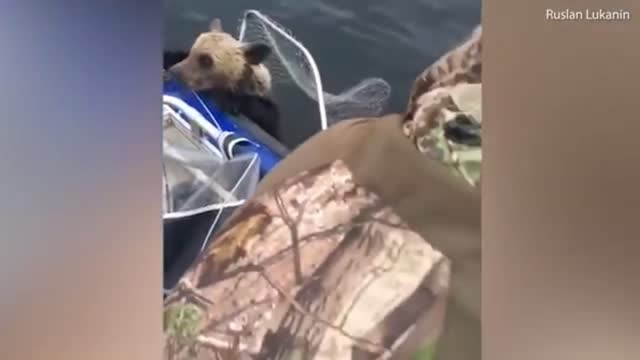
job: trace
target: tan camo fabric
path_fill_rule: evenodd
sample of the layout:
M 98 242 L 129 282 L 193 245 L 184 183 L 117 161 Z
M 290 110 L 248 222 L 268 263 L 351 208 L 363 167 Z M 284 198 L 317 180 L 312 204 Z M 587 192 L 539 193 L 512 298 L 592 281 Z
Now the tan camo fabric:
M 481 147 L 456 143 L 445 137 L 444 125 L 461 113 L 481 125 L 481 84 L 460 84 L 452 87 L 437 88 L 418 97 L 417 102 L 417 109 L 412 118 L 407 120 L 402 128 L 404 132 L 412 141 L 420 152 L 437 160 L 451 168 L 456 174 L 461 176 L 473 186 L 478 186 L 480 182 L 480 173 L 482 154 Z
M 298 147 L 260 182 L 258 193 L 269 191 L 285 180 L 307 169 L 342 159 L 353 173 L 357 183 L 376 192 L 413 229 L 452 262 L 450 292 L 444 327 L 435 345 L 434 360 L 475 360 L 480 358 L 481 233 L 480 220 L 480 181 L 481 147 L 455 144 L 443 137 L 443 125 L 457 114 L 464 113 L 481 125 L 481 29 L 477 28 L 470 40 L 451 50 L 417 77 L 410 95 L 406 114 L 391 114 L 378 118 L 362 118 L 343 121 L 314 136 Z M 461 52 L 468 52 L 473 61 L 460 61 L 460 66 L 450 73 L 432 70 L 440 63 L 456 63 L 448 57 L 458 57 Z
M 480 195 L 479 191 L 481 155 L 481 147 L 456 144 L 443 137 L 443 125 L 457 114 L 464 113 L 480 124 L 480 86 L 457 84 L 444 88 L 437 88 L 419 96 L 422 106 L 417 106 L 417 116 L 408 119 L 402 114 L 391 114 L 378 118 L 347 119 L 312 137 L 296 149 L 262 180 L 258 188 L 259 193 L 270 191 L 287 179 L 305 170 L 340 159 L 352 170 L 357 183 L 376 192 L 404 220 L 431 245 L 443 253 L 452 263 L 451 291 L 447 307 L 444 327 L 437 341 L 426 344 L 414 344 L 416 349 L 435 345 L 435 360 L 474 360 L 480 357 L 480 277 L 481 270 L 480 211 Z

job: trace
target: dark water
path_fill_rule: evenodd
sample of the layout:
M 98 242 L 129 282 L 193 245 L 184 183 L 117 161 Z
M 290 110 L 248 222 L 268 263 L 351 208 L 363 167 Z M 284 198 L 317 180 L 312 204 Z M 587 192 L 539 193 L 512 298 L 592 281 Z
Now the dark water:
M 285 27 L 310 50 L 322 72 L 324 88 L 335 94 L 368 77 L 380 77 L 387 81 L 392 87 L 391 97 L 385 112 L 399 112 L 404 110 L 411 85 L 416 76 L 427 66 L 457 42 L 463 39 L 480 20 L 481 0 L 266 0 L 165 0 L 165 50 L 185 50 L 189 48 L 195 36 L 206 28 L 210 19 L 215 16 L 221 19 L 226 30 L 235 34 L 245 9 L 256 9 L 267 15 Z

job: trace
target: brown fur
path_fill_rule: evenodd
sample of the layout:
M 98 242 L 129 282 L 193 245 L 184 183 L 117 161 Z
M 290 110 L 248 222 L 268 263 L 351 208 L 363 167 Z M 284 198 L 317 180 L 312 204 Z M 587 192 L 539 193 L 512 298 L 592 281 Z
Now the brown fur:
M 481 83 L 482 65 L 481 57 L 482 49 L 481 39 L 482 37 L 482 30 L 481 26 L 477 26 L 469 37 L 461 44 L 447 53 L 425 70 L 415 81 L 410 96 L 407 112 L 405 118 L 408 119 L 412 118 L 417 108 L 416 100 L 422 95 L 436 88 L 453 86 L 462 83 Z
M 248 52 L 259 46 L 266 46 L 261 44 L 249 43 L 242 43 L 229 34 L 222 30 L 219 20 L 213 19 L 209 31 L 199 35 L 195 41 L 187 57 L 182 61 L 171 67 L 170 72 L 180 78 L 187 86 L 196 91 L 214 90 L 221 91 L 228 91 L 234 94 L 263 96 L 267 96 L 271 90 L 271 77 L 267 68 L 261 63 L 263 59 L 253 63 L 248 59 Z M 207 64 L 201 60 L 206 57 L 210 57 L 211 63 Z
M 280 132 L 280 113 L 278 107 L 270 98 L 271 88 L 271 76 L 269 71 L 263 63 L 271 52 L 271 48 L 265 44 L 257 43 L 242 43 L 229 34 L 223 31 L 219 19 L 214 19 L 211 23 L 208 31 L 199 35 L 185 59 L 172 66 L 168 71 L 168 76 L 176 78 L 193 90 L 204 93 L 215 100 L 221 111 L 235 115 L 241 114 L 248 118 L 277 140 L 281 140 Z

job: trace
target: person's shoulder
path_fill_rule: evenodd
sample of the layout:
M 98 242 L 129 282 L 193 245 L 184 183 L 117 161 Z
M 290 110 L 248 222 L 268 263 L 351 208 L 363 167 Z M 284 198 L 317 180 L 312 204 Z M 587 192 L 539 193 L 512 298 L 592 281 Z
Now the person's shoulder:
M 319 136 L 336 136 L 348 138 L 361 134 L 371 135 L 377 133 L 383 133 L 388 135 L 391 132 L 401 133 L 402 131 L 401 126 L 403 118 L 401 114 L 394 113 L 378 117 L 355 118 L 341 121 L 330 127 L 326 130 L 316 135 Z
M 259 184 L 259 190 L 263 191 L 302 171 L 331 163 L 336 160 L 341 159 L 346 161 L 348 165 L 352 165 L 352 161 L 366 155 L 366 149 L 385 141 L 388 136 L 394 136 L 390 132 L 397 128 L 397 132 L 401 134 L 401 115 L 393 114 L 375 118 L 356 118 L 343 120 L 314 135 L 302 143 L 284 158 Z
M 403 118 L 402 114 L 396 113 L 391 113 L 382 116 L 376 117 L 368 117 L 356 118 L 340 121 L 332 127 L 354 128 L 355 127 L 365 128 L 370 127 L 379 127 L 380 125 L 387 126 L 391 125 L 393 126 L 397 125 L 400 126 Z

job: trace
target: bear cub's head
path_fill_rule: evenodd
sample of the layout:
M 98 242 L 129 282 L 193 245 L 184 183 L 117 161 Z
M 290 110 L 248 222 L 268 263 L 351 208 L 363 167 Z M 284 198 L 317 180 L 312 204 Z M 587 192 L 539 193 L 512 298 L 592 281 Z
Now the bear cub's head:
M 229 34 L 223 31 L 220 19 L 212 19 L 208 31 L 199 35 L 195 41 L 186 58 L 171 67 L 168 71 L 170 76 L 182 82 L 190 88 L 196 91 L 221 90 L 239 94 L 267 96 L 271 89 L 271 77 L 267 68 L 263 63 L 271 53 L 271 48 L 266 44 L 254 42 L 246 43 L 239 41 Z

